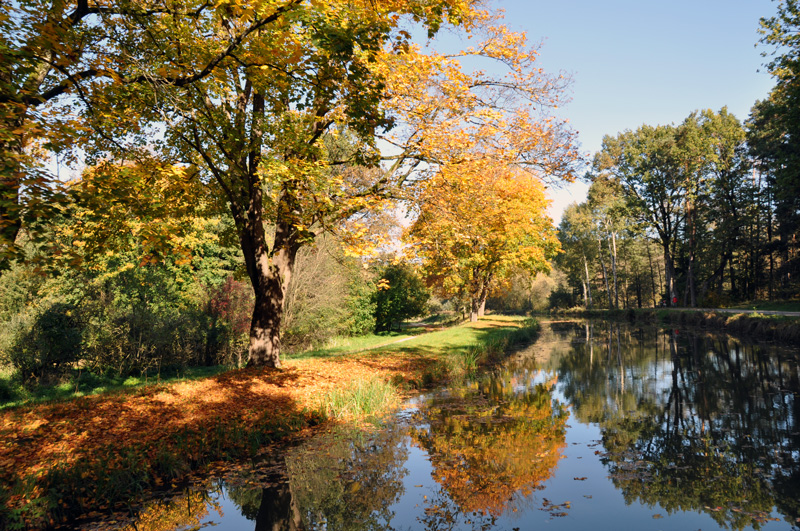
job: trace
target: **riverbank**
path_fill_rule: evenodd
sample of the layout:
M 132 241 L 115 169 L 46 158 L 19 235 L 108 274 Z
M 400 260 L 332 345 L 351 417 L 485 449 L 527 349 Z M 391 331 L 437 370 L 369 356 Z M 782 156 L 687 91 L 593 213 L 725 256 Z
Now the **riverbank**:
M 598 318 L 636 322 L 659 323 L 678 326 L 693 326 L 722 331 L 731 335 L 752 340 L 785 343 L 795 345 L 800 341 L 800 312 L 746 310 L 742 309 L 702 309 L 680 308 L 660 308 L 658 309 L 595 310 L 586 310 L 558 314 L 586 318 Z
M 354 354 L 288 359 L 283 370 L 257 369 L 236 370 L 197 380 L 144 387 L 131 392 L 84 397 L 73 400 L 11 408 L 0 413 L 0 520 L 7 527 L 20 526 L 34 528 L 53 526 L 82 514 L 118 510 L 136 511 L 143 491 L 167 487 L 193 471 L 203 470 L 215 462 L 253 457 L 264 445 L 291 436 L 304 436 L 331 422 L 354 422 L 387 409 L 415 390 L 464 376 L 500 357 L 513 341 L 531 338 L 538 328 L 519 319 L 495 317 L 420 336 L 377 349 Z

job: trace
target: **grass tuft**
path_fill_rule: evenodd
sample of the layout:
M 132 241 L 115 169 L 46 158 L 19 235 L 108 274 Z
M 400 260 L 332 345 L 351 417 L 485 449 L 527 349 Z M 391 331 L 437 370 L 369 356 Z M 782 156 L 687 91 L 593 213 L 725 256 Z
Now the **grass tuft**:
M 345 419 L 377 417 L 387 412 L 399 402 L 399 394 L 396 386 L 381 379 L 376 378 L 371 380 L 360 380 L 343 389 L 333 389 L 322 398 L 321 409 L 328 418 Z

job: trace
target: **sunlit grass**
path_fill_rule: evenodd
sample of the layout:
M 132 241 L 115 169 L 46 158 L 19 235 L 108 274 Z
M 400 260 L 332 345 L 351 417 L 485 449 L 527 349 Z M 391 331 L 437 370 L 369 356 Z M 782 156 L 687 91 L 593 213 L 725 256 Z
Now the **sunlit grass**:
M 425 387 L 445 381 L 453 381 L 474 376 L 482 365 L 493 364 L 502 358 L 511 345 L 532 340 L 538 334 L 539 326 L 537 321 L 514 316 L 491 316 L 474 323 L 466 323 L 440 331 L 430 333 L 379 349 L 379 352 L 387 354 L 401 354 L 405 356 L 421 358 L 429 361 L 429 367 L 421 381 L 412 385 Z
M 391 409 L 399 400 L 399 394 L 395 386 L 381 379 L 376 378 L 368 381 L 359 380 L 347 387 L 340 389 L 333 389 L 322 398 L 320 408 L 325 416 L 336 419 L 346 419 L 375 417 Z
M 301 359 L 323 357 L 346 354 L 370 349 L 396 341 L 412 337 L 420 333 L 418 331 L 408 331 L 404 332 L 386 332 L 378 334 L 371 334 L 355 337 L 335 337 L 328 341 L 324 346 L 296 353 L 291 353 L 284 356 L 288 359 Z
M 417 349 L 442 354 L 455 350 L 465 350 L 476 344 L 487 343 L 495 339 L 502 337 L 519 328 L 526 322 L 524 317 L 508 316 L 492 316 L 480 320 L 476 323 L 466 323 L 443 330 L 425 334 L 403 342 L 387 346 L 384 351 Z

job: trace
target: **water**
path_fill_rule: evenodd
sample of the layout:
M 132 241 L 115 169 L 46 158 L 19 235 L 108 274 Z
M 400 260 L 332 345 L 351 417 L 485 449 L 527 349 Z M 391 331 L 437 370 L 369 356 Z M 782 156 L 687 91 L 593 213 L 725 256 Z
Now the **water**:
M 482 381 L 420 396 L 379 430 L 369 433 L 330 432 L 287 451 L 284 457 L 215 482 L 204 490 L 190 489 L 153 504 L 141 515 L 135 529 L 213 529 L 428 530 L 552 529 L 565 530 L 630 530 L 800 529 L 800 372 L 798 351 L 746 344 L 728 338 L 680 330 L 637 328 L 610 323 L 564 323 L 546 324 L 542 338 Z

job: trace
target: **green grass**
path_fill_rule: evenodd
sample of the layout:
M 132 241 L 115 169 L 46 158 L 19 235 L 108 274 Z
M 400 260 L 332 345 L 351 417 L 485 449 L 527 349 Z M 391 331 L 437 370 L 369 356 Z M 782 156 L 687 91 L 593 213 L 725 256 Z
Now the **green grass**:
M 137 376 L 110 376 L 98 375 L 85 371 L 74 370 L 63 378 L 61 382 L 50 385 L 38 385 L 34 387 L 23 386 L 8 369 L 0 373 L 0 409 L 29 404 L 72 399 L 83 396 L 114 392 L 122 392 L 136 389 L 149 385 L 207 378 L 231 370 L 230 366 L 215 366 L 211 367 L 193 367 L 177 370 L 163 371 L 159 374 L 144 374 Z
M 399 401 L 399 396 L 397 387 L 378 378 L 367 381 L 358 381 L 344 389 L 335 389 L 326 394 L 321 401 L 320 408 L 326 417 L 339 419 L 348 418 L 373 418 L 389 410 L 389 408 Z
M 300 359 L 324 357 L 339 355 L 371 349 L 391 342 L 420 335 L 424 330 L 407 330 L 403 332 L 386 332 L 355 337 L 339 337 L 331 339 L 322 347 L 297 353 L 291 353 L 286 355 L 286 359 Z
M 478 343 L 487 343 L 494 339 L 504 336 L 520 327 L 525 321 L 525 317 L 509 316 L 491 316 L 483 320 L 499 323 L 488 327 L 474 326 L 470 323 L 466 323 L 443 330 L 422 335 L 394 345 L 390 345 L 381 350 L 387 351 L 412 349 L 441 354 L 454 351 L 463 351 Z
M 386 353 L 401 352 L 406 355 L 424 358 L 432 362 L 421 381 L 411 383 L 416 387 L 426 387 L 444 381 L 454 381 L 472 377 L 482 365 L 494 363 L 503 357 L 510 345 L 531 340 L 538 332 L 539 326 L 537 321 L 514 316 L 491 316 L 476 324 L 467 323 L 440 331 L 430 333 L 382 348 L 379 352 Z
M 789 300 L 787 301 L 752 301 L 730 306 L 731 309 L 760 310 L 765 311 L 779 311 L 800 312 L 800 300 Z

